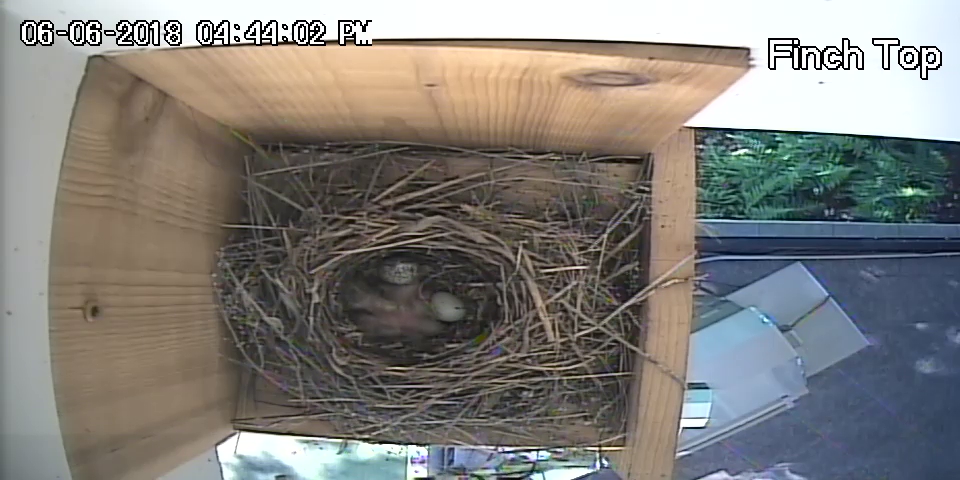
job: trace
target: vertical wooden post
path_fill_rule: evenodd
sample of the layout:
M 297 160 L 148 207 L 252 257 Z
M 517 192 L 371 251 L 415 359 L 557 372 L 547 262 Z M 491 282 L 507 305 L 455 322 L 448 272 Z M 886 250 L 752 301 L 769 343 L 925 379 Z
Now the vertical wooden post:
M 81 85 L 66 144 L 53 221 L 50 261 L 50 354 L 63 441 L 73 480 L 155 479 L 212 447 L 233 431 L 231 420 L 236 410 L 237 370 L 222 353 L 227 351 L 210 275 L 215 269 L 215 252 L 227 238 L 221 225 L 238 217 L 239 164 L 247 150 L 227 129 L 107 60 L 92 57 Z
M 684 128 L 675 133 L 659 145 L 653 152 L 653 166 L 649 256 L 649 276 L 651 281 L 675 270 L 668 279 L 690 279 L 694 274 L 696 199 L 696 167 L 693 130 Z M 671 480 L 676 453 L 684 387 L 660 367 L 643 358 L 637 358 L 625 446 L 614 461 L 623 480 Z M 648 355 L 670 371 L 685 377 L 693 310 L 693 281 L 679 281 L 658 290 L 647 300 L 647 319 L 643 348 Z

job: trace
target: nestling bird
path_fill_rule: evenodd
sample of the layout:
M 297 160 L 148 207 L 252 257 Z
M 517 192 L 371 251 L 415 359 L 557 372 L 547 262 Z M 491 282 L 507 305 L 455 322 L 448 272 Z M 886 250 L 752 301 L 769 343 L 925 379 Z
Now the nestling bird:
M 356 278 L 344 283 L 341 288 L 341 299 L 358 327 L 368 335 L 375 338 L 397 339 L 402 338 L 417 340 L 434 335 L 443 330 L 443 325 L 433 318 L 432 312 L 422 290 L 422 284 L 418 282 L 402 285 L 375 282 L 362 278 Z

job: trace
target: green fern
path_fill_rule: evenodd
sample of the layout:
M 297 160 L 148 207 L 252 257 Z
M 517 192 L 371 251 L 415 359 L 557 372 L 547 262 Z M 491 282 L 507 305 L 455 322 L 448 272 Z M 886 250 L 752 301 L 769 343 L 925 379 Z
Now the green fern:
M 940 152 L 924 142 L 846 136 L 765 132 L 702 131 L 699 136 L 700 190 L 701 216 L 715 218 L 776 220 L 790 219 L 852 218 L 886 222 L 922 221 L 930 219 L 931 208 L 944 193 L 949 164 Z M 842 205 L 844 211 L 828 212 L 828 205 Z

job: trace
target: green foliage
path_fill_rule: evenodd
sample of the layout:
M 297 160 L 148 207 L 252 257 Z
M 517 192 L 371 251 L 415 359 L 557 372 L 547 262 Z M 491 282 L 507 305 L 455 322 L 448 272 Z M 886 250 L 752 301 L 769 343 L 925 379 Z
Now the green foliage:
M 932 208 L 945 192 L 949 166 L 940 152 L 926 143 L 918 141 L 878 139 L 838 135 L 719 131 L 699 131 L 700 216 L 708 218 L 773 220 L 849 219 L 884 222 L 913 222 L 930 220 Z

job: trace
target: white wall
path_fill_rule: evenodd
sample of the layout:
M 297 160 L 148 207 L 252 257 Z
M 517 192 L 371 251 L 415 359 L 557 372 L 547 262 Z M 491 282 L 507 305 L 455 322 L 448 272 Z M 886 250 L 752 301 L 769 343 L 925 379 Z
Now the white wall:
M 2 89 L 2 234 L 2 302 L 0 424 L 3 434 L 0 452 L 0 478 L 69 479 L 53 398 L 49 359 L 47 298 L 49 242 L 54 196 L 66 131 L 87 54 L 108 51 L 114 47 L 72 48 L 60 37 L 54 47 L 23 47 L 18 38 L 21 19 L 50 19 L 61 29 L 72 19 L 96 19 L 108 26 L 121 19 L 181 20 L 192 44 L 197 19 L 228 19 L 244 25 L 255 19 L 321 19 L 331 26 L 339 19 L 370 19 L 373 38 L 535 38 L 675 42 L 753 47 L 757 68 L 689 124 L 693 126 L 798 130 L 960 140 L 960 96 L 954 92 L 960 83 L 960 3 L 953 0 L 778 0 L 703 0 L 699 1 L 593 0 L 558 8 L 555 1 L 486 0 L 477 2 L 369 0 L 365 2 L 317 2 L 310 0 L 272 0 L 268 2 L 173 0 L 134 2 L 127 0 L 6 0 L 3 4 Z M 765 67 L 767 37 L 797 36 L 806 44 L 829 45 L 846 36 L 866 52 L 866 71 L 818 72 L 768 71 Z M 883 71 L 879 64 L 879 51 L 870 45 L 872 37 L 897 36 L 906 44 L 940 46 L 944 65 L 923 82 L 914 71 Z
M 26 48 L 17 39 L 19 19 L 4 11 L 2 21 L 2 66 L 0 70 L 0 98 L 2 102 L 2 129 L 0 133 L 0 192 L 2 267 L 0 298 L 2 302 L 2 326 L 0 334 L 0 479 L 70 479 L 55 406 L 50 365 L 47 298 L 50 238 L 54 198 L 69 119 L 86 59 L 81 51 L 64 47 Z

